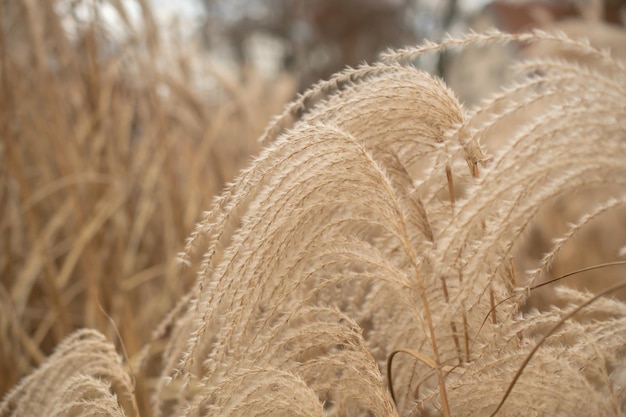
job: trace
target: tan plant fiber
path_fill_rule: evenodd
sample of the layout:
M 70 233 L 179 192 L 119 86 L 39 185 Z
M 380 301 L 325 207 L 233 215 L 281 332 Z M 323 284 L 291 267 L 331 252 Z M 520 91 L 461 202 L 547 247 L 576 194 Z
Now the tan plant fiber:
M 196 251 L 204 253 L 190 303 L 178 317 L 165 356 L 163 379 L 154 397 L 157 415 L 251 414 L 410 415 L 623 415 L 624 397 L 618 375 L 624 365 L 624 305 L 603 297 L 582 308 L 592 296 L 571 289 L 560 293 L 568 303 L 561 309 L 522 313 L 520 309 L 537 277 L 547 272 L 552 254 L 529 276 L 514 270 L 510 259 L 539 208 L 556 197 L 584 187 L 610 184 L 622 189 L 626 180 L 624 104 L 626 74 L 622 63 L 580 41 L 541 32 L 518 35 L 491 32 L 386 54 L 382 64 L 347 70 L 303 93 L 265 133 L 268 146 L 215 203 L 189 239 L 185 261 Z M 482 42 L 534 42 L 540 40 L 555 42 L 563 48 L 574 48 L 604 63 L 607 73 L 564 62 L 535 62 L 544 72 L 526 79 L 467 114 L 443 83 L 403 62 L 427 51 Z M 545 112 L 511 132 L 505 146 L 490 159 L 480 148 L 481 129 L 502 120 L 539 94 L 554 95 L 555 101 Z M 396 408 L 384 386 L 386 362 L 391 355 Z M 273 378 L 291 378 L 292 402 L 284 403 L 282 383 Z M 600 204 L 597 215 L 623 203 L 623 197 Z M 274 386 L 281 409 L 273 408 L 267 384 Z M 565 238 L 569 239 L 590 220 L 581 220 Z M 506 104 L 495 113 L 490 106 L 497 101 Z M 304 407 L 317 397 L 323 406 Z M 454 188 L 459 181 L 467 185 L 462 193 Z M 487 121 L 475 129 L 474 117 Z M 571 392 L 584 392 L 585 402 Z
M 80 327 L 96 329 L 119 347 L 123 343 L 132 361 L 148 340 L 152 330 L 193 284 L 194 272 L 177 268 L 177 256 L 203 208 L 261 147 L 256 141 L 271 115 L 279 110 L 293 95 L 291 76 L 271 83 L 249 73 L 243 82 L 235 75 L 222 70 L 191 41 L 171 52 L 157 30 L 147 3 L 142 1 L 143 14 L 131 25 L 127 1 L 2 1 L 0 7 L 0 335 L 0 397 L 41 363 L 64 338 Z M 137 374 L 139 403 L 149 405 L 144 389 L 143 377 Z M 214 80 L 214 87 L 205 92 L 196 79 Z M 119 19 L 114 27 L 99 12 Z
M 346 70 L 302 94 L 273 121 L 261 138 L 267 147 L 223 192 L 189 237 L 181 259 L 196 275 L 195 285 L 154 332 L 133 372 L 154 361 L 161 366 L 151 388 L 152 406 L 146 413 L 157 416 L 421 416 L 623 416 L 626 412 L 626 304 L 615 296 L 626 283 L 593 294 L 561 286 L 555 292 L 561 304 L 528 311 L 524 306 L 565 245 L 600 217 L 626 204 L 626 74 L 624 63 L 582 41 L 543 32 L 513 35 L 493 31 L 383 54 L 379 63 Z M 442 81 L 408 64 L 424 53 L 490 42 L 532 42 L 545 41 L 576 50 L 603 65 L 592 68 L 565 61 L 537 61 L 522 69 L 518 83 L 474 108 L 466 110 Z M 539 210 L 555 198 L 602 185 L 617 191 L 573 224 L 530 273 L 515 267 L 515 256 Z M 523 123 L 516 123 L 493 155 L 487 155 L 481 144 L 481 134 L 543 95 L 551 97 L 549 106 Z M 90 378 L 81 382 L 84 391 L 99 392 Z M 37 389 L 37 371 L 25 380 Z
M 86 329 L 76 331 L 62 342 L 51 356 L 44 361 L 38 369 L 25 378 L 7 394 L 0 406 L 0 416 L 31 416 L 40 415 L 60 417 L 81 416 L 120 416 L 133 415 L 134 389 L 130 376 L 123 366 L 121 358 L 115 351 L 115 347 L 96 331 Z M 126 414 L 118 402 L 118 398 L 129 407 Z

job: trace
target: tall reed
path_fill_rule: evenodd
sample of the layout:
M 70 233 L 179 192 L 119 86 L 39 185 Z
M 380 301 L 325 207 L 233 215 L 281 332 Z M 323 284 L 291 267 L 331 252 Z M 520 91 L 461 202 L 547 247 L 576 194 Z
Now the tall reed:
M 152 329 L 191 286 L 195 273 L 178 268 L 176 258 L 201 211 L 260 147 L 256 140 L 270 116 L 293 95 L 293 81 L 285 78 L 270 84 L 249 72 L 242 85 L 239 77 L 224 70 L 193 45 L 172 52 L 162 40 L 146 3 L 140 22 L 123 24 L 129 14 L 124 2 L 110 2 L 104 5 L 121 17 L 121 26 L 112 26 L 87 2 L 19 1 L 1 3 L 0 52 L 1 71 L 0 112 L 0 323 L 2 338 L 0 350 L 0 394 L 44 361 L 61 340 L 80 327 L 95 328 L 120 348 L 118 333 L 131 359 L 148 340 Z M 212 79 L 213 90 L 202 89 Z

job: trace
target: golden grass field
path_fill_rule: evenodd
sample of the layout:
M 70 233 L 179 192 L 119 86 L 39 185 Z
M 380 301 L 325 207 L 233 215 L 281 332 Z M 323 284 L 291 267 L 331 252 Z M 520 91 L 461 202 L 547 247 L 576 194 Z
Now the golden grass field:
M 207 100 L 192 85 L 192 75 L 185 69 L 196 62 L 193 47 L 171 57 L 160 43 L 154 27 L 148 26 L 145 33 L 135 33 L 136 40 L 116 43 L 106 25 L 96 22 L 84 28 L 75 39 L 65 32 L 51 2 L 19 2 L 10 7 L 3 5 L 1 127 L 1 187 L 0 324 L 2 339 L 0 350 L 0 393 L 6 393 L 20 378 L 42 363 L 60 341 L 75 329 L 85 327 L 99 330 L 120 347 L 120 336 L 131 359 L 147 341 L 153 329 L 193 283 L 195 272 L 178 267 L 176 258 L 191 230 L 211 201 L 261 147 L 257 140 L 269 119 L 294 95 L 292 80 L 286 79 L 269 84 L 251 73 L 243 83 L 210 61 L 204 62 L 202 76 L 219 80 L 218 103 Z M 156 59 L 175 59 L 162 71 L 154 65 Z
M 268 82 L 244 68 L 238 78 L 207 58 L 194 44 L 172 51 L 164 46 L 145 2 L 142 31 L 128 25 L 122 42 L 98 19 L 85 25 L 70 15 L 61 18 L 53 2 L 4 1 L 0 18 L 0 133 L 0 416 L 238 416 L 242 415 L 423 416 L 622 416 L 626 414 L 626 265 L 626 65 L 623 60 L 584 41 L 540 31 L 516 35 L 490 31 L 383 53 L 378 62 L 346 69 L 295 97 L 295 78 L 287 75 Z M 515 64 L 516 81 L 474 106 L 465 107 L 443 81 L 410 65 L 419 55 L 492 44 L 550 45 L 551 54 Z M 214 80 L 212 91 L 202 91 L 197 79 Z M 79 25 L 74 33 L 66 29 L 67 20 Z M 124 17 L 122 2 L 109 2 Z

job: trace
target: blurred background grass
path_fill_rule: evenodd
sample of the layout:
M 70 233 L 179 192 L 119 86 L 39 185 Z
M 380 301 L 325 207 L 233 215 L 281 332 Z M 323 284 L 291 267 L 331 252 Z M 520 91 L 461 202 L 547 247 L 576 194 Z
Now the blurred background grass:
M 256 141 L 267 121 L 294 93 L 294 82 L 288 75 L 267 81 L 250 71 L 235 75 L 202 54 L 197 45 L 186 44 L 175 50 L 164 45 L 149 5 L 142 2 L 141 22 L 113 27 L 102 17 L 100 6 L 79 2 L 59 7 L 60 1 L 2 1 L 0 41 L 1 74 L 0 117 L 0 328 L 0 396 L 48 355 L 63 337 L 78 327 L 96 328 L 119 343 L 112 322 L 116 325 L 129 356 L 136 355 L 163 316 L 188 288 L 194 277 L 176 264 L 176 255 L 203 210 L 210 206 L 211 198 L 239 171 L 260 148 Z M 123 24 L 127 12 L 123 3 L 110 2 Z M 209 86 L 198 85 L 197 79 L 212 80 Z
M 197 220 L 213 198 L 261 148 L 256 140 L 269 120 L 299 91 L 345 66 L 373 60 L 382 49 L 416 43 L 426 37 L 437 39 L 445 32 L 493 26 L 512 31 L 557 24 L 562 19 L 576 19 L 579 31 L 605 47 L 622 48 L 624 1 L 606 1 L 601 9 L 563 1 L 510 3 L 486 2 L 389 0 L 241 1 L 198 0 L 189 13 L 164 14 L 168 2 L 123 1 L 0 0 L 0 337 L 0 397 L 23 376 L 39 364 L 66 335 L 78 327 L 96 328 L 120 345 L 120 337 L 131 361 L 149 339 L 152 331 L 194 281 L 193 273 L 177 264 L 176 257 Z M 525 51 L 499 46 L 489 51 L 467 52 L 462 56 L 440 56 L 418 63 L 445 78 L 467 104 L 474 103 L 508 78 L 505 68 L 511 57 Z M 536 252 L 553 237 L 554 213 L 547 214 L 546 225 L 532 231 L 530 252 Z M 144 386 L 151 382 L 138 379 L 138 399 L 145 404 Z M 624 242 L 618 238 L 608 250 L 613 254 Z

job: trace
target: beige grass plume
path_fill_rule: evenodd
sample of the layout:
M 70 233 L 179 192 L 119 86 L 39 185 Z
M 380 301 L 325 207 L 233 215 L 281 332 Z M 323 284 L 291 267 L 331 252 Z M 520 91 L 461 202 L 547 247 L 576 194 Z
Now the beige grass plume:
M 355 325 L 345 316 L 347 308 L 365 319 L 377 299 L 367 300 L 373 290 L 396 293 L 405 301 L 391 310 L 413 308 L 412 296 L 419 298 L 419 283 L 411 283 L 410 276 L 418 272 L 417 250 L 431 246 L 432 229 L 407 170 L 423 156 L 440 152 L 447 139 L 445 133 L 462 120 L 459 104 L 440 82 L 413 68 L 394 67 L 353 83 L 317 105 L 293 130 L 278 138 L 237 181 L 198 230 L 209 235 L 209 246 L 194 300 L 179 326 L 192 337 L 187 345 L 174 346 L 167 356 L 173 368 L 182 357 L 182 369 L 172 375 L 183 375 L 183 389 L 218 384 L 229 375 L 260 366 L 292 370 L 295 376 L 312 384 L 313 393 L 324 398 L 328 407 L 386 415 L 394 410 L 384 392 L 381 375 L 377 371 L 376 363 Z M 239 213 L 242 227 L 226 238 L 223 234 L 233 213 Z M 376 101 L 382 101 L 387 109 L 384 118 L 376 117 Z M 358 375 L 372 375 L 359 383 L 364 386 L 356 391 Z M 213 339 L 221 341 L 207 352 L 206 344 Z M 425 108 L 428 102 L 430 114 L 415 113 L 415 109 Z M 232 243 L 225 250 L 218 250 L 228 238 Z M 324 380 L 316 381 L 316 373 L 326 374 Z M 355 302 L 342 301 L 348 292 Z M 343 370 L 335 369 L 338 363 L 346 364 Z M 277 356 L 275 345 L 283 347 Z M 194 382 L 193 374 L 204 380 Z M 369 71 L 368 66 L 354 72 Z M 176 334 L 175 340 L 187 339 Z
M 624 69 L 620 62 L 582 42 L 541 32 L 519 35 L 491 32 L 386 54 L 381 64 L 346 71 L 302 94 L 265 133 L 272 143 L 220 198 L 190 238 L 185 260 L 195 251 L 205 252 L 191 304 L 180 317 L 166 357 L 163 382 L 155 397 L 158 412 L 191 415 L 201 410 L 256 410 L 315 415 L 391 415 L 418 412 L 448 415 L 488 415 L 496 410 L 502 415 L 621 415 L 625 397 L 611 375 L 623 366 L 623 307 L 620 301 L 598 300 L 579 313 L 577 307 L 590 297 L 572 290 L 559 293 L 572 304 L 565 309 L 521 314 L 520 308 L 536 278 L 549 267 L 551 253 L 531 277 L 517 276 L 510 257 L 539 208 L 556 196 L 598 184 L 624 186 L 625 126 L 623 121 Z M 427 51 L 484 42 L 530 42 L 548 40 L 603 61 L 607 72 L 559 61 L 537 61 L 519 67 L 528 74 L 541 67 L 543 75 L 525 79 L 467 114 L 441 82 L 401 62 Z M 481 134 L 540 97 L 554 97 L 547 110 L 518 129 L 489 163 L 479 145 Z M 275 378 L 291 378 L 293 399 L 273 410 L 267 384 L 283 392 Z M 391 355 L 396 408 L 384 387 L 385 363 Z M 586 312 L 602 315 L 604 321 L 572 320 L 568 316 L 584 317 Z M 623 204 L 622 198 L 600 206 L 598 213 Z M 582 404 L 571 391 L 583 392 L 591 400 Z M 454 188 L 457 183 L 469 184 L 462 193 Z M 584 219 L 566 238 L 585 225 Z
M 102 335 L 95 331 L 85 329 L 77 331 L 65 339 L 37 370 L 24 379 L 7 394 L 0 405 L 0 416 L 53 416 L 57 417 L 102 416 L 120 417 L 134 414 L 135 406 L 133 383 L 113 345 L 108 342 Z M 126 413 L 121 403 L 126 407 Z
M 379 63 L 345 71 L 303 93 L 268 128 L 262 138 L 268 146 L 215 201 L 188 240 L 182 260 L 197 270 L 196 284 L 154 336 L 168 345 L 159 355 L 162 367 L 153 395 L 153 413 L 158 416 L 240 415 L 363 416 L 428 415 L 459 416 L 625 415 L 626 406 L 625 380 L 626 306 L 613 297 L 626 283 L 595 295 L 565 287 L 555 290 L 561 304 L 527 311 L 523 307 L 561 249 L 603 214 L 624 206 L 626 178 L 626 74 L 623 63 L 581 41 L 542 32 L 514 35 L 491 32 L 385 53 Z M 466 111 L 443 82 L 407 64 L 423 53 L 492 42 L 530 42 L 550 41 L 562 48 L 573 48 L 603 65 L 589 67 L 564 61 L 542 60 L 519 65 L 520 81 L 474 108 Z M 578 220 L 529 274 L 516 269 L 514 259 L 535 216 L 546 203 L 583 188 L 603 186 L 619 191 Z M 490 158 L 482 148 L 481 138 L 538 103 L 546 107 L 512 127 Z M 45 365 L 5 399 L 5 409 L 36 386 Z M 84 392 L 103 392 L 90 377 L 81 381 Z

